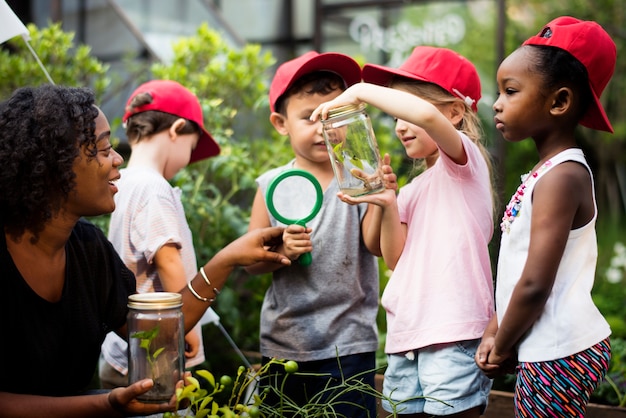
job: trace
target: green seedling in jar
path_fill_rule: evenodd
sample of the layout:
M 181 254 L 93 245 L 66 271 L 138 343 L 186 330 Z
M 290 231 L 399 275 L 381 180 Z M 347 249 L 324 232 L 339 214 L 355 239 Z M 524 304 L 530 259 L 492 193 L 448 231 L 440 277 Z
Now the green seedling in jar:
M 157 370 L 156 361 L 158 357 L 163 351 L 165 347 L 158 348 L 152 351 L 152 344 L 159 332 L 159 325 L 157 325 L 150 330 L 144 331 L 140 331 L 132 334 L 131 337 L 132 338 L 140 339 L 140 347 L 144 349 L 147 353 L 146 357 L 151 369 L 151 376 L 156 382 L 156 378 Z
M 333 151 L 337 160 L 343 164 L 345 160 L 345 155 L 349 156 L 348 161 L 353 165 L 363 170 L 364 166 L 363 162 L 355 155 L 350 156 L 346 151 L 342 150 L 343 146 L 343 142 L 340 142 L 333 147 Z

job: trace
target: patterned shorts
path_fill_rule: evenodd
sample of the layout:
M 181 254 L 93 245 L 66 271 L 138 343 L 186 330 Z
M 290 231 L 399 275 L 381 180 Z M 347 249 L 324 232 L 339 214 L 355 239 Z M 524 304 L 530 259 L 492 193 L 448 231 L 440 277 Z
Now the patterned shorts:
M 588 349 L 561 359 L 543 362 L 521 362 L 518 371 L 515 393 L 515 417 L 530 417 L 534 418 L 555 417 L 585 417 L 586 407 L 592 393 L 602 380 L 608 369 L 610 357 L 610 343 L 608 338 Z

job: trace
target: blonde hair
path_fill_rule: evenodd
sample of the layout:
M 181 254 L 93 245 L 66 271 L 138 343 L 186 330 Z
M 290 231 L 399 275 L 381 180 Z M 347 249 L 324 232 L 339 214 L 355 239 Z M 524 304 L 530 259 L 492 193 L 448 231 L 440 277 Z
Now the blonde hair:
M 491 186 L 490 188 L 493 202 L 493 212 L 495 217 L 498 205 L 496 200 L 497 196 L 495 192 L 493 165 L 492 156 L 484 144 L 484 139 L 482 126 L 478 115 L 465 101 L 458 97 L 453 95 L 438 85 L 431 83 L 414 80 L 402 77 L 395 77 L 390 84 L 390 87 L 395 89 L 402 90 L 415 95 L 435 105 L 444 105 L 456 102 L 463 103 L 465 109 L 462 120 L 454 127 L 458 130 L 462 132 L 473 142 L 477 145 L 488 166 Z M 421 171 L 425 169 L 425 160 L 416 160 L 414 168 Z

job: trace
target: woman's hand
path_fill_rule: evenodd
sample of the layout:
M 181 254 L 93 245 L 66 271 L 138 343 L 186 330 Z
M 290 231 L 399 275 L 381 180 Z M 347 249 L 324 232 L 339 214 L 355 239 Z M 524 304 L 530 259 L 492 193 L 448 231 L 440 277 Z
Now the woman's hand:
M 232 242 L 221 251 L 221 255 L 227 257 L 231 266 L 246 266 L 261 262 L 270 262 L 285 265 L 290 265 L 291 261 L 288 257 L 272 250 L 274 248 L 283 243 L 282 238 L 285 227 L 268 227 L 266 228 L 255 229 L 248 232 Z
M 150 415 L 176 410 L 176 398 L 175 394 L 167 403 L 144 403 L 136 399 L 140 395 L 149 391 L 154 385 L 153 379 L 145 379 L 131 385 L 114 389 L 108 394 L 108 402 L 112 408 L 123 416 L 144 415 Z

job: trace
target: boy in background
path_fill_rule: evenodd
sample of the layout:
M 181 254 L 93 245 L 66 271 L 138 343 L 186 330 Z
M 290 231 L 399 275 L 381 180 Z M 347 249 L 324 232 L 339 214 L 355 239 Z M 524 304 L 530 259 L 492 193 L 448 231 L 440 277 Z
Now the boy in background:
M 220 154 L 219 146 L 204 127 L 202 109 L 197 97 L 189 90 L 176 81 L 168 80 L 152 80 L 139 86 L 128 99 L 123 120 L 131 150 L 131 155 L 118 183 L 119 191 L 115 198 L 116 208 L 111 217 L 109 229 L 109 239 L 128 267 L 136 276 L 138 293 L 165 291 L 178 293 L 198 272 L 192 236 L 183 208 L 180 189 L 172 187 L 169 181 L 187 165 Z M 110 332 L 103 343 L 99 374 L 103 389 L 128 385 L 127 342 Z M 185 367 L 190 368 L 204 362 L 205 358 L 200 323 L 186 335 Z

